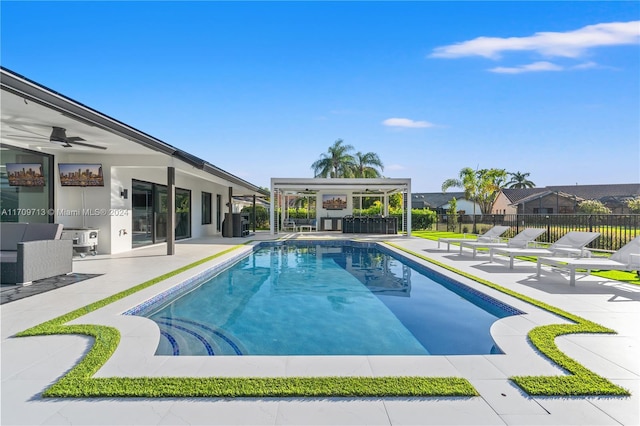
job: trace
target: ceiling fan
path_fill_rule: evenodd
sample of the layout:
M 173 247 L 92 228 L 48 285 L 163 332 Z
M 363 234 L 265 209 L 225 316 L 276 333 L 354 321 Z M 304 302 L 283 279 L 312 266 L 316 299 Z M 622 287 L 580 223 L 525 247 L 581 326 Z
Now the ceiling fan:
M 106 147 L 80 142 L 81 141 L 85 141 L 84 139 L 76 136 L 74 137 L 66 137 L 66 129 L 58 127 L 53 127 L 49 140 L 54 143 L 60 144 L 65 147 L 72 147 L 72 144 L 94 148 L 99 149 L 106 150 Z
M 102 146 L 85 143 L 85 139 L 77 136 L 67 137 L 66 133 L 66 129 L 59 127 L 53 126 L 51 134 L 48 139 L 51 142 L 67 148 L 73 147 L 75 145 L 104 150 L 108 149 Z M 15 137 L 31 139 L 46 139 L 46 136 L 36 134 L 36 136 L 32 136 L 12 135 L 11 136 Z

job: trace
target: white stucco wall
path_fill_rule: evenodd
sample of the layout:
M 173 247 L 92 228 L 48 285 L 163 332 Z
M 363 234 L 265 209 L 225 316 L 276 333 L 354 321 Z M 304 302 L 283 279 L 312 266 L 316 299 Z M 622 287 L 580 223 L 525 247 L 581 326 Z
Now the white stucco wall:
M 176 188 L 191 190 L 191 238 L 218 235 L 216 224 L 216 193 L 222 196 L 222 219 L 227 211 L 228 189 L 225 182 L 206 173 L 161 155 L 130 156 L 112 155 L 102 155 L 98 157 L 87 154 L 75 154 L 57 155 L 55 167 L 55 196 L 56 216 L 55 221 L 69 228 L 91 227 L 100 229 L 98 247 L 100 253 L 117 253 L 132 250 L 132 181 L 137 180 L 164 185 L 167 183 L 167 168 L 171 165 L 176 166 Z M 84 163 L 102 163 L 105 187 L 61 187 L 58 174 L 58 163 Z M 212 193 L 212 224 L 202 225 L 202 192 Z M 128 193 L 126 200 L 120 194 L 125 188 Z M 212 178 L 220 182 L 211 182 Z

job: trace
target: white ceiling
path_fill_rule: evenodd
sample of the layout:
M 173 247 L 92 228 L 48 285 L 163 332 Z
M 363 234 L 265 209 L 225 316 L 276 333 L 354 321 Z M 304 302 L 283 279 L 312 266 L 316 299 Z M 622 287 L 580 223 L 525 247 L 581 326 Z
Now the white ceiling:
M 2 96 L 0 100 L 0 136 L 2 143 L 49 154 L 80 152 L 84 154 L 130 154 L 151 154 L 156 152 L 144 146 L 133 142 L 125 138 L 103 129 L 77 120 L 53 109 L 49 108 L 6 91 L 2 91 Z M 66 129 L 66 137 L 82 137 L 84 143 L 100 146 L 106 148 L 106 150 L 97 149 L 78 145 L 67 147 L 48 141 L 54 126 Z

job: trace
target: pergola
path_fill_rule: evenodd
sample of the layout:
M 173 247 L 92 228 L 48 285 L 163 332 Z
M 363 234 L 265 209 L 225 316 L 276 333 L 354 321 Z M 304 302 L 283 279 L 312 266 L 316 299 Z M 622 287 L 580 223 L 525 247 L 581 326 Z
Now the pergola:
M 402 194 L 403 200 L 402 230 L 406 231 L 406 236 L 411 236 L 411 178 L 271 178 L 270 234 L 274 235 L 282 226 L 283 214 L 278 222 L 276 212 L 276 202 L 280 202 L 279 207 L 283 213 L 286 209 L 285 199 L 289 196 L 313 196 L 317 197 L 326 194 L 344 194 L 350 197 L 372 197 L 379 196 L 383 201 L 383 214 L 388 216 L 389 196 L 398 193 Z M 316 219 L 320 219 L 320 210 L 316 209 Z

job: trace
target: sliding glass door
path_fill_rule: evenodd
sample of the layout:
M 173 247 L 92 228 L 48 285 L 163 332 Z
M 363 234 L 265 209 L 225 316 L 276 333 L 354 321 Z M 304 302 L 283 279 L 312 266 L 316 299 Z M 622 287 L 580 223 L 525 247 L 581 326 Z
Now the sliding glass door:
M 153 184 L 134 180 L 132 183 L 132 246 L 135 247 L 152 244 L 154 239 L 153 230 Z
M 168 192 L 166 186 L 142 181 L 132 180 L 132 248 L 166 241 L 166 232 L 168 217 Z M 175 236 L 177 240 L 191 237 L 191 191 L 183 189 L 176 188 L 176 223 Z

